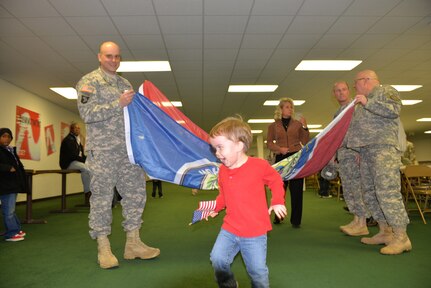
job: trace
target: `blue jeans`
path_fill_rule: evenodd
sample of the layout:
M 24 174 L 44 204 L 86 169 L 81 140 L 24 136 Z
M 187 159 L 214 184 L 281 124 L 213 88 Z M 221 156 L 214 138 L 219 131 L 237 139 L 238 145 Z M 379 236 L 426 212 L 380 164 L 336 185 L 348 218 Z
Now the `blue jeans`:
M 1 207 L 4 223 L 6 231 L 5 237 L 6 239 L 10 238 L 14 236 L 18 233 L 20 232 L 21 228 L 20 222 L 17 216 L 16 217 L 15 209 L 17 194 L 13 193 L 14 194 L 10 194 L 0 195 Z
M 266 264 L 267 246 L 267 235 L 250 238 L 239 237 L 223 229 L 221 229 L 210 255 L 210 259 L 215 272 L 216 280 L 219 286 L 224 288 L 237 287 L 235 278 L 231 270 L 231 265 L 236 255 L 241 252 L 247 271 L 251 279 L 252 285 L 253 288 L 269 288 L 269 272 Z
M 72 162 L 71 162 L 67 168 L 67 169 L 71 169 L 80 170 L 81 174 L 81 178 L 83 186 L 84 192 L 86 193 L 90 191 L 90 181 L 91 179 L 90 172 L 86 164 L 78 161 L 74 161 Z

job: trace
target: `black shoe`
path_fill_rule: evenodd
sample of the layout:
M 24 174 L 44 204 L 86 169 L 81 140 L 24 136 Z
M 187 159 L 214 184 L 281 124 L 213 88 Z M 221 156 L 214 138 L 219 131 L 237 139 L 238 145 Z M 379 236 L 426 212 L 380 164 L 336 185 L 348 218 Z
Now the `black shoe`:
M 346 206 L 344 206 L 343 209 L 349 212 L 350 212 L 348 207 Z
M 292 228 L 297 228 L 295 229 L 300 228 L 300 224 L 292 224 Z
M 163 194 L 159 194 L 159 198 L 163 198 Z
M 155 193 L 153 193 L 152 196 L 152 198 L 155 198 Z

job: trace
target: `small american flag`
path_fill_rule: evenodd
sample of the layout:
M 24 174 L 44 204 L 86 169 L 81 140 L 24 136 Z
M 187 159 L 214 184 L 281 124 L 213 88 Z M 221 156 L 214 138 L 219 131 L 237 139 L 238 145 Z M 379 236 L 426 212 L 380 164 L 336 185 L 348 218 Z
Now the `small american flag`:
M 209 214 L 215 210 L 216 204 L 216 200 L 212 200 L 210 201 L 201 201 L 200 200 L 198 209 L 193 212 L 192 221 L 189 225 L 195 224 L 196 223 L 209 216 Z

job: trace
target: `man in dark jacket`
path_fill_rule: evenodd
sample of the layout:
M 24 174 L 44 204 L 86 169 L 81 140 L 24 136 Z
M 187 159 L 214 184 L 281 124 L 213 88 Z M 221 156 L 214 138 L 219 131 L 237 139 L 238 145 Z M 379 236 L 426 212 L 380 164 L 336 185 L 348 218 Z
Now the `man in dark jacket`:
M 90 172 L 88 168 L 85 163 L 86 157 L 84 153 L 84 147 L 81 135 L 80 134 L 80 126 L 76 123 L 72 123 L 70 126 L 70 132 L 63 140 L 61 144 L 60 151 L 60 158 L 59 162 L 61 169 L 75 169 L 81 171 L 81 177 L 84 188 L 85 198 L 85 205 L 89 207 L 89 199 L 91 195 L 90 188 Z
M 24 168 L 16 152 L 16 147 L 9 146 L 13 138 L 11 130 L 7 128 L 0 128 L 0 192 L 1 210 L 6 231 L 4 236 L 6 241 L 14 242 L 23 240 L 26 233 L 22 231 L 20 222 L 15 212 L 17 193 L 27 193 L 28 189 L 27 181 Z

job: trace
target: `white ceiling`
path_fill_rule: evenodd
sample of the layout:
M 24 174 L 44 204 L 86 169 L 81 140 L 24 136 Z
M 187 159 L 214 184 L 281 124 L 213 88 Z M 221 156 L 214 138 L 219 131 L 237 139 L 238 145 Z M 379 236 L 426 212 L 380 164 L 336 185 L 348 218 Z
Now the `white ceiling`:
M 207 131 L 217 122 L 228 115 L 240 114 L 245 118 L 272 118 L 274 107 L 263 107 L 264 100 L 286 97 L 306 100 L 305 104 L 296 109 L 306 117 L 309 124 L 328 124 L 338 106 L 331 95 L 332 84 L 337 80 L 343 79 L 351 83 L 358 70 L 374 69 L 385 84 L 422 84 L 423 88 L 401 94 L 403 99 L 423 99 L 421 104 L 403 107 L 402 118 L 407 132 L 419 134 L 431 129 L 431 123 L 417 123 L 416 118 L 431 117 L 431 0 L 121 0 L 0 0 L 0 78 L 76 113 L 76 100 L 66 100 L 48 89 L 54 86 L 74 86 L 81 76 L 95 69 L 98 65 L 96 56 L 100 42 L 111 40 L 120 44 L 124 60 L 169 60 L 173 72 L 123 73 L 137 89 L 144 80 L 150 80 L 172 101 L 183 101 L 182 111 L 197 124 Z M 293 70 L 302 59 L 308 60 L 323 59 L 362 60 L 362 64 L 349 72 L 302 72 Z M 273 93 L 227 93 L 228 84 L 278 84 L 279 88 Z M 266 124 L 252 124 L 253 129 L 266 129 Z

